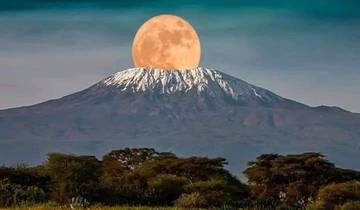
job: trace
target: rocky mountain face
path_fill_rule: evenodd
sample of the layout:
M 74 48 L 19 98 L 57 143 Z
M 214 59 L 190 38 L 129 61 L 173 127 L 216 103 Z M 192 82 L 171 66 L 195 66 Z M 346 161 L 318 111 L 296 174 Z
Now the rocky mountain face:
M 273 152 L 284 153 L 315 151 L 324 153 L 328 158 L 344 167 L 360 168 L 360 114 L 353 113 L 334 107 L 311 107 L 279 96 L 265 89 L 253 85 L 216 70 L 201 68 L 185 70 L 170 70 L 135 68 L 119 72 L 80 92 L 58 99 L 31 106 L 4 110 L 0 111 L 0 159 L 2 163 L 9 164 L 23 162 L 32 164 L 42 162 L 48 152 L 62 152 L 101 155 L 113 149 L 126 146 L 135 147 L 153 147 L 162 151 L 171 151 L 186 155 L 225 156 L 229 161 L 231 170 L 238 172 L 245 167 L 246 162 L 260 154 Z

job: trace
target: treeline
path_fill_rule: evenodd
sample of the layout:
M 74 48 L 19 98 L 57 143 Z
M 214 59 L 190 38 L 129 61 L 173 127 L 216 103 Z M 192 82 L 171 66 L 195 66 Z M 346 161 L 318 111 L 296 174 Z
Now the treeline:
M 27 205 L 52 201 L 62 205 L 70 205 L 74 207 L 86 207 L 93 204 L 114 205 L 178 206 L 185 208 L 214 208 L 219 207 L 257 209 L 294 209 L 349 210 L 360 209 L 360 172 L 356 171 L 337 168 L 320 154 L 316 153 L 307 153 L 295 155 L 286 155 L 268 154 L 259 156 L 256 160 L 249 162 L 248 167 L 244 172 L 248 184 L 243 183 L 223 167 L 227 164 L 224 158 L 188 157 L 178 157 L 172 153 L 160 153 L 153 149 L 141 148 L 126 148 L 119 150 L 115 150 L 106 155 L 100 160 L 93 156 L 81 156 L 61 154 L 49 154 L 46 162 L 36 167 L 0 167 L 0 207 Z

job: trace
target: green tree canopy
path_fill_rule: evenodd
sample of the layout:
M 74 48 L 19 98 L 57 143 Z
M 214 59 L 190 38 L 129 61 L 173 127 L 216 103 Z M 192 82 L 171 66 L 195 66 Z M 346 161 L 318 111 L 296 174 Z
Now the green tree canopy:
M 231 179 L 233 178 L 230 174 L 224 167 L 227 163 L 225 158 L 214 158 L 214 159 L 203 157 L 198 157 L 180 158 L 173 155 L 163 155 L 165 156 L 160 156 L 144 163 L 144 165 L 135 172 L 147 177 L 152 177 L 158 174 L 171 174 L 179 176 L 187 177 L 190 181 L 196 181 L 207 180 L 215 176 L 220 176 Z
M 318 153 L 302 153 L 304 154 L 292 155 L 267 154 L 259 156 L 255 161 L 249 162 L 248 167 L 244 172 L 245 176 L 246 176 L 254 194 L 258 197 L 263 198 L 281 199 L 291 202 L 303 200 L 307 200 L 314 197 L 319 187 L 334 182 L 342 182 L 360 178 L 360 173 L 355 171 L 340 169 L 335 167 L 334 164 L 324 159 L 324 156 Z
M 79 156 L 53 153 L 48 155 L 48 159 L 44 166 L 45 171 L 51 178 L 53 185 L 53 195 L 54 199 L 61 203 L 68 202 L 71 198 L 79 196 L 83 197 L 90 200 L 97 198 L 99 188 L 101 168 L 100 163 L 94 156 Z
M 346 209 L 346 208 L 350 209 L 350 207 L 355 208 L 353 206 L 360 207 L 359 203 L 352 203 L 356 201 L 360 201 L 360 181 L 349 181 L 351 182 L 339 183 L 335 183 L 327 185 L 321 188 L 317 196 L 316 203 L 316 209 L 321 210 L 328 210 L 341 209 L 339 208 Z

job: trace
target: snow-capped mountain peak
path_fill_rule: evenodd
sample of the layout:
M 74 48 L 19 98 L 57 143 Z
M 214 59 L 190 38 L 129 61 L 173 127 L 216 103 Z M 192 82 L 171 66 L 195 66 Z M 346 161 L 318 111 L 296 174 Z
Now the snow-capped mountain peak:
M 238 160 L 248 160 L 247 155 L 255 156 L 259 151 L 273 151 L 282 153 L 288 151 L 304 151 L 313 150 L 326 152 L 331 151 L 339 155 L 339 160 L 349 163 L 360 158 L 358 147 L 360 136 L 360 115 L 329 107 L 317 107 L 313 108 L 291 100 L 283 98 L 271 92 L 216 70 L 201 68 L 185 70 L 168 70 L 135 68 L 116 73 L 85 89 L 67 96 L 30 106 L 0 111 L 0 159 L 6 162 L 10 156 L 19 162 L 36 159 L 40 154 L 45 155 L 48 150 L 81 153 L 85 151 L 92 152 L 102 151 L 107 148 L 135 147 L 140 145 L 153 148 L 162 147 L 169 151 L 176 149 L 185 152 L 214 155 L 216 151 L 226 154 L 228 159 L 241 165 L 246 164 Z M 360 167 L 359 161 L 353 166 Z M 26 156 L 18 155 L 19 151 Z
M 180 70 L 171 70 L 148 68 L 134 68 L 121 71 L 116 73 L 101 81 L 98 85 L 104 87 L 114 87 L 120 89 L 121 91 L 140 92 L 157 92 L 161 94 L 186 93 L 190 91 L 194 91 L 200 95 L 204 93 L 214 97 L 227 95 L 237 101 L 240 97 L 254 97 L 263 100 L 269 101 L 274 97 L 279 97 L 274 94 L 264 89 L 257 87 L 246 82 L 216 70 L 202 67 L 199 67 L 194 69 Z

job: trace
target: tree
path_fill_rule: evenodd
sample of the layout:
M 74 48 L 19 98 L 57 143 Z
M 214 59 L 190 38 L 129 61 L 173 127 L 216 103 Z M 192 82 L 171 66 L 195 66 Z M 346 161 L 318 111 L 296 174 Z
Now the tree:
M 310 199 L 314 198 L 317 192 L 319 187 L 334 182 L 342 182 L 360 178 L 360 173 L 355 171 L 341 169 L 337 168 L 330 162 L 324 159 L 324 156 L 318 153 L 302 153 L 304 154 L 292 155 L 267 154 L 259 156 L 255 161 L 249 162 L 248 167 L 244 172 L 244 173 L 247 178 L 253 193 L 257 197 L 261 199 L 272 199 L 292 203 L 300 202 L 301 203 L 305 203 Z
M 341 206 L 340 210 L 360 210 L 360 201 L 352 201 L 348 202 Z
M 150 202 L 148 201 L 144 201 L 149 199 L 147 195 L 144 195 L 147 188 L 147 178 L 133 172 L 140 167 L 146 162 L 160 156 L 174 156 L 170 153 L 161 153 L 149 148 L 126 148 L 119 150 L 114 150 L 104 156 L 101 164 L 102 172 L 101 181 L 104 188 L 104 196 L 107 203 L 115 204 L 132 203 L 136 202 L 139 203 Z
M 188 201 L 188 199 L 196 198 L 197 202 L 202 203 L 194 207 L 200 208 L 219 207 L 226 206 L 230 206 L 239 207 L 242 201 L 249 196 L 249 192 L 247 186 L 243 185 L 240 181 L 236 180 L 237 181 L 230 182 L 222 177 L 214 177 L 210 179 L 205 181 L 198 181 L 193 183 L 187 184 L 186 191 L 182 197 L 182 199 L 186 199 L 178 203 L 180 204 L 184 201 Z M 203 202 L 204 199 L 207 202 Z M 186 206 L 180 205 L 184 207 Z
M 168 155 L 171 153 L 159 153 L 153 149 L 147 148 L 127 148 L 119 150 L 114 150 L 107 154 L 103 156 L 102 164 L 103 180 L 106 184 L 111 185 L 118 179 L 122 177 L 126 173 L 130 172 L 136 169 L 140 166 L 145 162 L 159 156 L 164 154 Z
M 53 188 L 53 196 L 56 201 L 63 203 L 70 201 L 71 198 L 80 196 L 91 201 L 97 198 L 99 192 L 100 184 L 99 186 L 101 172 L 100 163 L 94 156 L 81 156 L 69 155 L 53 153 L 54 154 L 49 154 L 47 162 L 45 164 L 45 169 L 47 174 L 51 177 Z
M 204 208 L 209 206 L 209 202 L 206 200 L 205 196 L 197 192 L 193 192 L 195 193 L 185 193 L 183 194 L 176 200 L 175 205 L 186 209 L 191 209 Z
M 175 175 L 164 174 L 160 174 L 155 177 L 149 179 L 147 183 L 148 185 L 148 191 L 150 195 L 152 202 L 150 203 L 157 205 L 171 205 L 184 191 L 186 184 L 188 184 L 189 180 L 185 177 L 179 177 Z
M 249 193 L 247 186 L 243 184 L 229 173 L 224 167 L 226 160 L 222 158 L 217 158 L 213 159 L 201 157 L 180 158 L 171 153 L 159 153 L 152 149 L 140 148 L 142 149 L 133 149 L 117 150 L 112 152 L 105 156 L 102 165 L 102 181 L 105 187 L 106 203 L 115 204 L 154 205 L 172 205 L 182 194 L 185 200 L 186 194 L 197 193 L 209 201 L 206 205 L 211 206 L 220 206 L 226 203 L 227 204 L 237 205 L 237 201 L 246 198 Z
M 109 161 L 113 161 L 115 162 L 121 167 L 125 170 L 131 171 L 135 169 L 146 161 L 152 159 L 161 155 L 163 153 L 160 153 L 151 148 L 127 148 L 119 150 L 114 150 L 107 154 L 103 157 L 103 162 L 105 163 Z
M 358 201 L 360 201 L 360 182 L 356 181 L 349 181 L 351 182 L 340 183 L 336 183 L 330 184 L 321 188 L 317 196 L 316 203 L 316 208 L 319 210 L 333 210 L 339 208 L 343 205 L 342 210 L 346 207 L 350 208 L 350 205 L 354 206 L 354 204 L 350 204 L 349 202 Z
M 41 166 L 33 167 L 28 167 L 24 165 L 18 165 L 20 166 L 12 167 L 0 167 L 0 180 L 6 179 L 10 181 L 12 183 L 17 184 L 23 186 L 35 186 L 39 187 L 45 191 L 45 192 L 49 192 L 50 184 L 50 177 L 46 176 L 47 175 L 42 174 L 42 168 Z
M 0 180 L 0 207 L 7 207 L 16 205 L 33 204 L 37 203 L 44 202 L 48 199 L 44 191 L 40 188 L 36 186 L 24 186 L 10 182 L 8 179 L 2 179 L 4 180 Z
M 183 204 L 196 198 L 196 202 L 198 202 L 197 207 L 218 207 L 226 204 L 228 205 L 237 206 L 239 202 L 248 197 L 249 193 L 247 186 L 243 184 L 236 178 L 231 175 L 224 167 L 226 160 L 222 158 L 217 158 L 213 159 L 202 157 L 181 158 L 174 156 L 160 156 L 158 157 L 146 162 L 134 172 L 149 180 L 161 174 L 169 176 L 186 178 L 188 183 L 185 187 L 184 193 L 182 194 L 181 199 L 176 201 L 178 205 L 183 206 Z M 202 202 L 205 198 L 206 203 Z
M 203 157 L 198 157 L 180 158 L 173 155 L 163 155 L 165 156 L 160 156 L 149 161 L 145 162 L 143 166 L 136 171 L 144 176 L 149 177 L 153 177 L 159 174 L 171 174 L 188 178 L 191 182 L 210 179 L 211 177 L 218 176 L 229 178 L 231 181 L 233 178 L 231 175 L 224 167 L 227 163 L 224 158 L 216 158 L 212 159 Z

